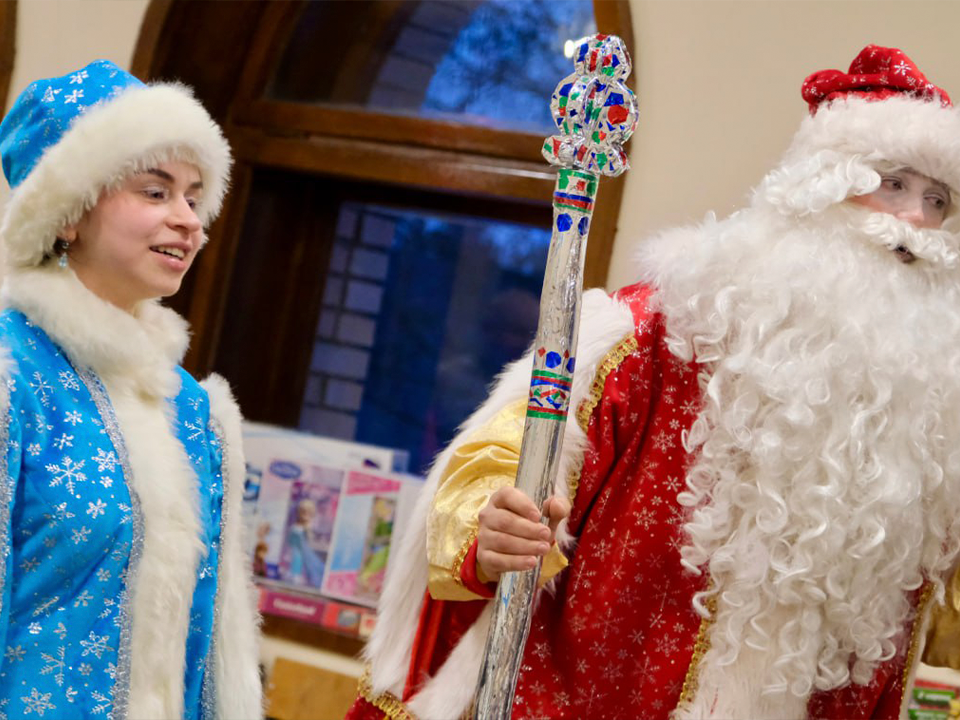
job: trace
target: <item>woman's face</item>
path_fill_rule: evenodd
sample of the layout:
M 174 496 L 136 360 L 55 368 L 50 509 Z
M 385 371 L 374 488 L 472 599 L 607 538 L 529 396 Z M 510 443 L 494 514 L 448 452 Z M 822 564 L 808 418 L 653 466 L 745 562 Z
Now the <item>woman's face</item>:
M 905 169 L 894 172 L 881 174 L 881 186 L 872 193 L 849 198 L 851 202 L 865 206 L 873 210 L 890 214 L 915 226 L 920 229 L 939 229 L 943 222 L 950 208 L 950 193 L 946 186 L 935 180 L 909 169 Z
M 97 203 L 76 225 L 65 229 L 63 237 L 69 242 L 68 257 L 70 266 L 86 287 L 103 299 L 128 312 L 140 301 L 173 295 L 179 288 L 184 275 L 191 265 L 201 245 L 203 233 L 195 208 L 201 197 L 202 185 L 198 168 L 186 162 L 170 161 L 129 177 L 114 191 L 102 196 Z

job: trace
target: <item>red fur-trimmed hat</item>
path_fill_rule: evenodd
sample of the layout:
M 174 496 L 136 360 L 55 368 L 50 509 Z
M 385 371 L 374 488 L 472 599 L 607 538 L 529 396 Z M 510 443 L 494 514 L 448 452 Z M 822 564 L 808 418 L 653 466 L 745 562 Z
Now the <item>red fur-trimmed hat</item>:
M 910 58 L 902 50 L 874 45 L 868 45 L 854 59 L 846 73 L 834 69 L 818 71 L 808 76 L 802 86 L 802 94 L 810 109 L 811 114 L 815 114 L 822 103 L 853 96 L 874 100 L 882 100 L 898 94 L 907 94 L 925 100 L 939 100 L 943 106 L 950 107 L 952 103 L 946 91 L 931 83 Z
M 757 189 L 756 198 L 778 207 L 782 212 L 801 215 L 820 211 L 851 196 L 873 192 L 881 182 L 877 170 L 885 164 L 908 167 L 948 185 L 956 193 L 960 193 L 960 112 L 952 106 L 947 92 L 930 82 L 911 59 L 899 49 L 869 45 L 856 56 L 848 72 L 824 69 L 805 78 L 801 93 L 811 112 L 803 121 L 779 167 L 769 174 Z M 953 203 L 955 215 L 959 203 Z

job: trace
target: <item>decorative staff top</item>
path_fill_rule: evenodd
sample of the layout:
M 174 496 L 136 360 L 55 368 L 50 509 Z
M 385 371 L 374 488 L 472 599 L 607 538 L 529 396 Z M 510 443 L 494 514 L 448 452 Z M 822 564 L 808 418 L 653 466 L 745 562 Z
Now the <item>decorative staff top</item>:
M 631 72 L 630 57 L 621 39 L 616 36 L 599 34 L 582 40 L 576 53 L 575 72 L 562 80 L 552 95 L 551 111 L 560 133 L 547 138 L 542 153 L 551 164 L 585 171 L 596 175 L 617 176 L 630 167 L 622 146 L 634 132 L 638 119 L 637 98 L 624 82 Z

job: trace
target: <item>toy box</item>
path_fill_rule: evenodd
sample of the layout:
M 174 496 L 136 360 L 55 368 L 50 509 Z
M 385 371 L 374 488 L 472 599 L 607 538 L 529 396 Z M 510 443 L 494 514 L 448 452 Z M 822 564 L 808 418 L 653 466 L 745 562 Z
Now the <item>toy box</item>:
M 322 591 L 324 595 L 371 607 L 375 606 L 382 587 L 392 541 L 409 516 L 422 482 L 418 477 L 350 470 L 346 472 L 339 499 L 339 505 L 329 557 L 329 565 L 323 579 Z
M 294 482 L 330 484 L 326 481 L 315 479 L 325 472 L 314 468 L 366 467 L 375 470 L 404 471 L 409 455 L 404 451 L 310 435 L 301 432 L 259 423 L 245 422 L 243 426 L 243 441 L 246 463 L 243 515 L 247 529 L 248 551 L 253 555 L 255 575 L 279 579 L 280 555 L 284 541 L 284 533 L 290 515 L 291 491 Z

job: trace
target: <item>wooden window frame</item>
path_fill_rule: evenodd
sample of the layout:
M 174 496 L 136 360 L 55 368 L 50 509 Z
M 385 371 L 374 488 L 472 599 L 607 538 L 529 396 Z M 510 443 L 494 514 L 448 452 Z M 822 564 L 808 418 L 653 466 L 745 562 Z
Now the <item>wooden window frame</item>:
M 253 167 L 262 166 L 340 176 L 347 178 L 549 206 L 556 172 L 540 157 L 543 135 L 477 126 L 446 120 L 412 117 L 327 104 L 304 104 L 263 98 L 264 89 L 280 58 L 279 51 L 298 19 L 302 2 L 264 2 L 249 50 L 243 53 L 242 66 L 225 70 L 223 78 L 238 88 L 225 108 L 221 90 L 211 110 L 223 126 L 237 159 L 230 193 L 218 222 L 210 229 L 211 245 L 200 257 L 182 302 L 175 305 L 190 321 L 196 337 L 186 362 L 188 369 L 202 374 L 213 367 L 226 308 L 226 292 L 237 249 Z M 176 28 L 184 24 L 184 5 L 196 11 L 197 0 L 152 0 L 146 12 L 132 63 L 133 73 L 144 79 L 164 75 L 167 61 L 177 50 Z M 584 287 L 605 285 L 623 191 L 624 178 L 604 179 L 592 221 L 584 274 Z M 598 31 L 619 34 L 632 47 L 629 0 L 593 0 Z
M 17 0 L 0 1 L 0 102 L 5 109 L 10 99 L 8 95 L 13 73 L 16 54 Z
M 417 118 L 327 104 L 306 105 L 262 98 L 263 89 L 276 64 L 278 43 L 296 22 L 298 2 L 229 3 L 243 7 L 242 26 L 211 33 L 217 8 L 227 5 L 216 0 L 152 0 L 146 10 L 131 65 L 131 72 L 142 79 L 179 77 L 191 85 L 222 127 L 236 157 L 230 190 L 219 219 L 209 230 L 210 241 L 172 305 L 190 320 L 195 338 L 184 364 L 193 374 L 204 375 L 214 367 L 227 308 L 227 295 L 238 256 L 241 233 L 256 168 L 273 167 L 457 194 L 451 205 L 462 207 L 466 196 L 540 207 L 548 215 L 556 172 L 540 157 L 541 135 L 426 118 Z M 585 287 L 605 285 L 623 190 L 624 178 L 604 179 L 592 220 L 584 280 Z M 266 616 L 264 627 L 266 633 L 353 655 L 363 643 L 287 618 Z M 594 0 L 594 15 L 600 32 L 619 34 L 630 49 L 634 47 L 628 0 Z M 0 4 L 0 92 L 12 66 L 16 6 L 14 0 Z M 177 65 L 186 48 L 194 55 Z M 295 322 L 294 316 L 280 322 Z

